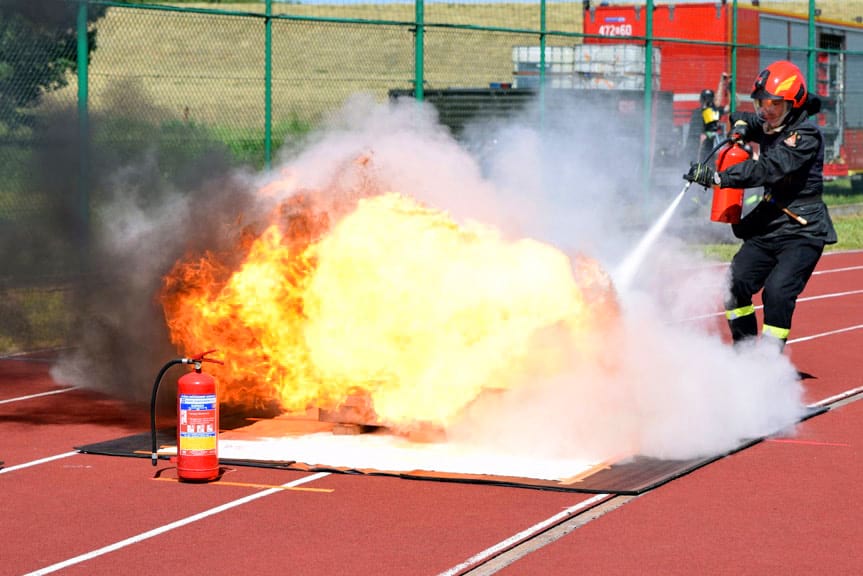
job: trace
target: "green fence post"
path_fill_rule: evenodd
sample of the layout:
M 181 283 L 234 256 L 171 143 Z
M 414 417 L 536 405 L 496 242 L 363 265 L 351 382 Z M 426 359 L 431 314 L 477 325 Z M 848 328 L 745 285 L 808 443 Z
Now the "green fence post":
M 653 0 L 647 0 L 646 4 L 645 35 L 644 111 L 644 142 L 642 175 L 645 192 L 649 192 L 650 186 L 651 160 L 651 154 L 652 110 L 652 76 L 653 16 L 654 4 Z
M 546 13 L 546 0 L 540 0 L 540 33 L 539 90 L 540 112 L 540 126 L 543 131 L 545 126 L 546 106 L 545 100 L 546 82 Z
M 738 44 L 738 4 L 737 0 L 733 0 L 732 5 L 732 13 L 731 62 L 729 82 L 727 87 L 729 102 L 729 111 L 734 112 L 736 108 L 737 72 Z
M 85 273 L 89 267 L 90 220 L 89 181 L 89 151 L 88 84 L 88 61 L 89 51 L 87 29 L 88 6 L 86 1 L 81 1 L 78 6 L 76 26 L 77 56 L 77 78 L 78 86 L 77 103 L 79 138 L 79 163 L 78 186 L 79 218 L 78 240 L 79 244 L 79 271 Z
M 415 99 L 421 102 L 424 98 L 424 70 L 423 66 L 424 58 L 424 0 L 415 0 L 415 24 L 416 28 L 415 35 Z
M 815 76 L 816 54 L 816 24 L 815 19 L 816 13 L 815 0 L 809 0 L 808 21 L 808 33 L 807 72 L 806 76 L 808 80 L 808 84 L 807 88 L 811 93 L 816 90 Z
M 267 171 L 271 168 L 272 148 L 272 0 L 266 0 L 265 15 L 265 76 L 264 80 L 265 88 L 265 116 L 264 120 L 265 126 L 265 143 L 264 141 L 265 167 Z

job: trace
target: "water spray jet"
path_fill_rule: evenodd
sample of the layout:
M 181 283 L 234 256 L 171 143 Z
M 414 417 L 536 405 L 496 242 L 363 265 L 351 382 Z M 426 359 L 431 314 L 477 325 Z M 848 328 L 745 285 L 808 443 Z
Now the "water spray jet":
M 653 224 L 634 249 L 617 268 L 612 276 L 617 289 L 622 292 L 628 290 L 633 280 L 648 252 L 667 225 L 676 209 L 691 185 L 688 181 L 661 216 L 655 220 Z
M 635 248 L 618 267 L 613 275 L 614 282 L 618 290 L 622 292 L 628 290 L 633 280 L 648 252 L 667 225 L 692 183 L 687 182 L 669 206 L 658 219 L 656 219 Z M 731 222 L 739 221 L 743 199 L 743 190 L 731 189 L 721 189 L 715 186 L 710 219 L 714 221 Z M 721 170 L 749 158 L 752 152 L 738 141 L 727 138 L 719 142 L 709 153 L 701 163 L 707 163 L 721 149 L 717 170 Z M 737 151 L 741 152 L 737 154 L 728 153 Z

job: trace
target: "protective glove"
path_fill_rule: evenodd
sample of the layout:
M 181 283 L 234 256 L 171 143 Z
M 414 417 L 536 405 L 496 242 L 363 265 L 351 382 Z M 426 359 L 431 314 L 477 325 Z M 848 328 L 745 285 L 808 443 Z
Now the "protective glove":
M 716 180 L 716 173 L 709 165 L 693 162 L 690 166 L 689 172 L 682 177 L 689 182 L 697 183 L 707 188 L 719 183 Z
M 730 135 L 731 141 L 741 141 L 746 142 L 748 139 L 748 124 L 743 120 L 737 120 L 733 126 Z

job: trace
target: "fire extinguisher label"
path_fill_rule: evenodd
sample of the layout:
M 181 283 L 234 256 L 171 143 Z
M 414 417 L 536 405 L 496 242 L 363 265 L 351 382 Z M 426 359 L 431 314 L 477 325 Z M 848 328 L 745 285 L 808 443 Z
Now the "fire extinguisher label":
M 179 400 L 179 452 L 185 454 L 199 454 L 215 453 L 217 446 L 217 400 L 215 394 L 193 395 L 181 394 Z

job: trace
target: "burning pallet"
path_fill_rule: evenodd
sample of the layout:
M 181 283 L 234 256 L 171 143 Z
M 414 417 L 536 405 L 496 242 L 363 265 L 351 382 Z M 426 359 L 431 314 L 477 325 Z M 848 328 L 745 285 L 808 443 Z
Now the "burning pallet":
M 332 433 L 338 435 L 352 435 L 377 432 L 385 432 L 402 436 L 413 442 L 439 442 L 446 439 L 446 433 L 441 427 L 426 423 L 416 423 L 409 427 L 403 428 L 393 428 L 381 423 L 373 407 L 373 402 L 368 391 L 361 389 L 353 389 L 339 406 L 333 410 L 322 409 L 318 410 L 318 420 L 333 424 Z
M 378 420 L 373 408 L 371 397 L 367 391 L 356 389 L 350 392 L 342 403 L 333 410 L 319 409 L 318 420 L 334 424 L 333 434 L 342 435 L 362 434 L 375 431 L 384 426 Z

